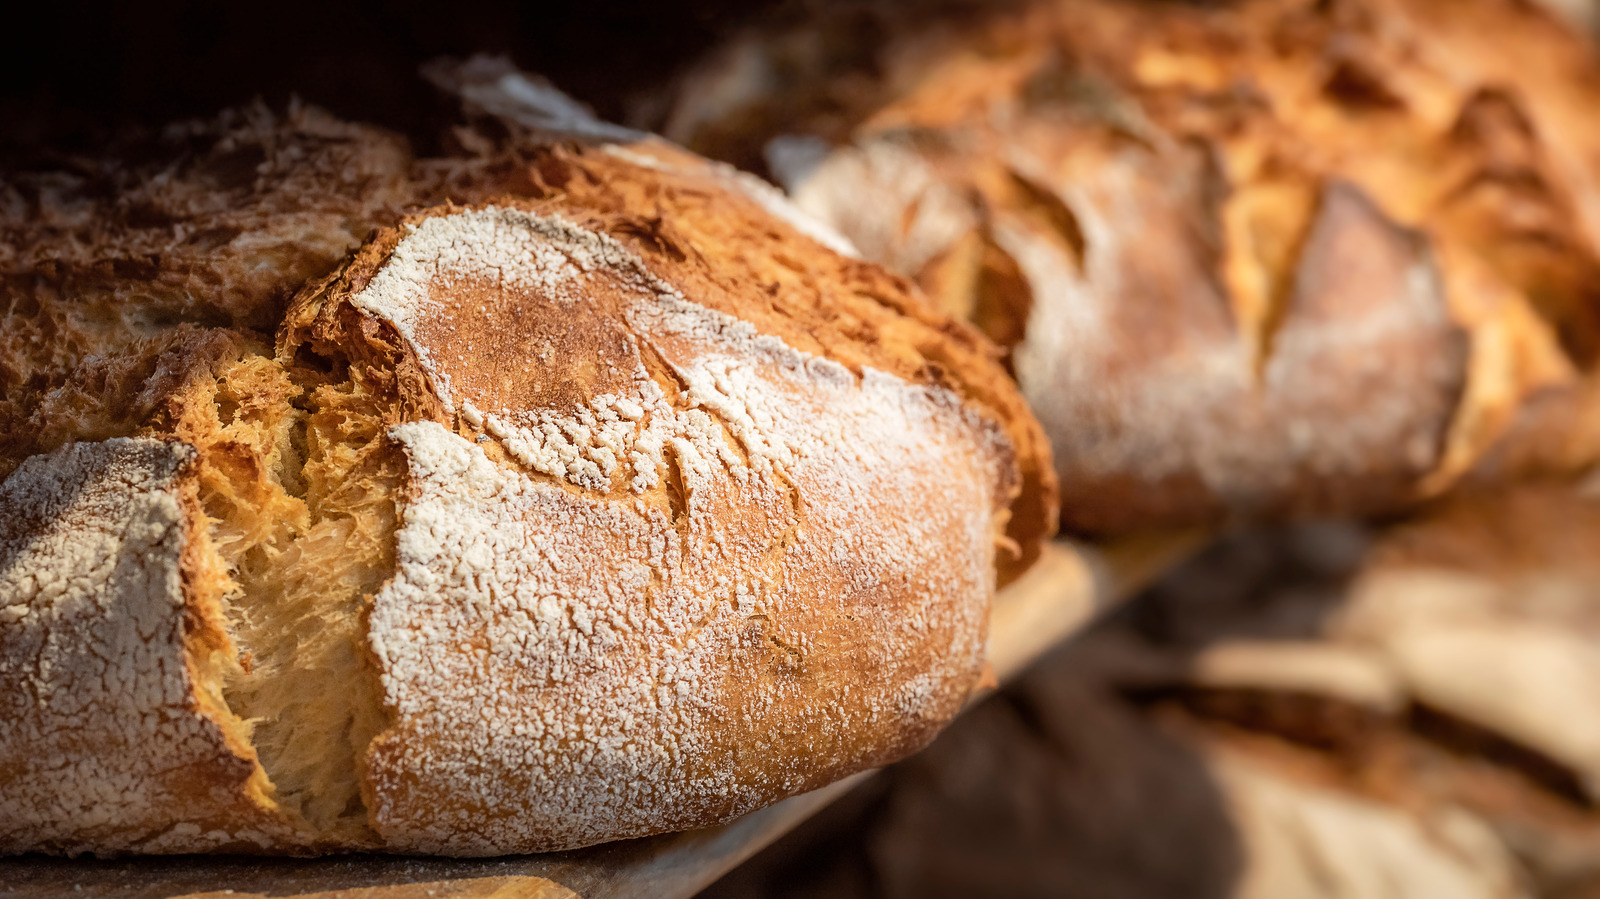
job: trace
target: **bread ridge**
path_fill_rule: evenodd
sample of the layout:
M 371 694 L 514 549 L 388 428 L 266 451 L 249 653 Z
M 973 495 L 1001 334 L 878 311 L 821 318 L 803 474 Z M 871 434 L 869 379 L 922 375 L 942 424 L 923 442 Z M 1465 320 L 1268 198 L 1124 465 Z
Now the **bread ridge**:
M 503 197 L 525 198 L 576 223 L 610 233 L 671 285 L 714 309 L 736 315 L 804 351 L 827 353 L 855 371 L 868 365 L 915 382 L 938 383 L 986 409 L 1008 431 L 1022 476 L 1007 534 L 1017 546 L 1001 566 L 1002 584 L 1011 581 L 1034 562 L 1040 542 L 1057 531 L 1056 480 L 1045 435 L 999 362 L 997 348 L 972 327 L 931 307 L 907 280 L 844 252 L 788 252 L 787 243 L 750 239 L 744 235 L 785 235 L 833 251 L 833 240 L 801 225 L 808 218 L 769 186 L 726 165 L 705 160 L 655 137 L 624 145 L 533 131 L 513 138 L 506 155 L 492 154 L 462 168 L 474 171 L 467 183 L 452 186 L 454 202 L 479 205 Z M 703 245 L 729 249 L 715 271 L 675 264 Z M 747 282 L 762 285 L 769 295 L 767 306 L 734 301 Z M 836 279 L 848 288 L 825 303 L 818 302 L 818 285 Z M 650 181 L 649 172 L 670 177 L 673 188 L 664 192 Z

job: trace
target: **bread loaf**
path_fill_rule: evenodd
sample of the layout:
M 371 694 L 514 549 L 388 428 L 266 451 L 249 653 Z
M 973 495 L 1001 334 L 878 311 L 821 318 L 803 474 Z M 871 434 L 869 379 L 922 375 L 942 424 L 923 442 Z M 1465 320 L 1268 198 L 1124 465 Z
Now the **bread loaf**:
M 955 714 L 982 674 L 986 612 L 1000 566 L 1017 572 L 1053 525 L 1050 464 L 1042 437 L 984 339 L 924 308 L 907 283 L 807 236 L 850 248 L 728 170 L 641 135 L 536 135 L 509 119 L 491 137 L 464 127 L 456 156 L 415 160 L 401 139 L 299 107 L 280 119 L 258 108 L 168 132 L 180 151 L 145 169 L 102 160 L 85 175 L 15 174 L 1 188 L 6 257 L 0 519 L 0 852 L 320 852 L 356 848 L 462 856 L 552 850 L 718 822 L 916 750 Z
M 1592 46 L 1532 6 L 1497 0 L 1466 5 L 1424 0 L 1239 0 L 1219 4 L 1037 0 L 999 4 L 834 3 L 819 15 L 750 32 L 711 56 L 677 86 L 665 133 L 693 148 L 775 176 L 802 206 L 851 236 L 865 255 L 918 280 L 950 313 L 968 318 L 1011 351 L 1009 363 L 1055 448 L 1066 527 L 1092 534 L 1244 518 L 1391 512 L 1462 480 L 1581 470 L 1597 458 L 1593 381 L 1600 326 L 1600 75 Z

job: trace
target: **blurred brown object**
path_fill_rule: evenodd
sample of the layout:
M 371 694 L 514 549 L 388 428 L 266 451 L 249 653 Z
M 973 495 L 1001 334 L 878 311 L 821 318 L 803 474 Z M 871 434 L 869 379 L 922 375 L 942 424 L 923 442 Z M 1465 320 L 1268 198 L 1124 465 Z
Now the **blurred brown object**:
M 1587 31 L 1600 38 L 1600 4 L 1592 0 L 1536 0 L 1539 4 L 1579 28 Z
M 1569 488 L 1533 487 L 1449 501 L 1417 520 L 1380 531 L 1331 523 L 1236 535 L 1172 574 L 1122 616 L 1076 642 L 952 728 L 928 752 L 894 769 L 832 861 L 806 855 L 803 845 L 778 846 L 765 872 L 752 864 L 720 889 L 752 895 L 1199 897 L 1578 897 L 1600 891 L 1600 740 L 1600 553 L 1600 498 Z M 797 878 L 808 863 L 820 873 Z
M 946 310 L 969 318 L 1011 351 L 1011 366 L 1055 445 L 1067 528 L 1102 533 L 1207 521 L 1394 512 L 1461 482 L 1582 470 L 1600 456 L 1600 405 L 1591 398 L 1600 357 L 1600 66 L 1590 43 L 1542 9 L 1510 0 L 1239 0 L 1216 4 L 1050 0 L 993 4 L 948 0 L 937 4 L 835 3 L 731 41 L 679 83 L 664 132 L 690 147 L 775 176 L 803 207 L 846 232 L 864 254 L 916 279 Z

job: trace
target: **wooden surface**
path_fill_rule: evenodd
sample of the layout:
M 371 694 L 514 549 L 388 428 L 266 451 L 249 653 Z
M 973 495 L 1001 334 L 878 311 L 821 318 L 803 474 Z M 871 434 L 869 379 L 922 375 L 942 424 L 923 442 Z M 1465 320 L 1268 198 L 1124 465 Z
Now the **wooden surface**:
M 0 897 L 106 897 L 110 899 L 296 897 L 326 899 L 451 899 L 455 897 L 492 897 L 496 899 L 622 899 L 629 896 L 662 899 L 691 896 L 872 774 L 867 771 L 822 789 L 781 802 L 723 826 L 604 845 L 574 852 L 489 859 L 433 859 L 362 855 L 314 859 L 170 857 L 107 861 L 28 858 L 0 860 Z M 999 681 L 1008 681 L 1044 653 L 1199 545 L 1199 535 L 1168 535 L 1092 547 L 1062 541 L 1049 546 L 1037 565 L 998 595 L 991 622 L 989 658 Z

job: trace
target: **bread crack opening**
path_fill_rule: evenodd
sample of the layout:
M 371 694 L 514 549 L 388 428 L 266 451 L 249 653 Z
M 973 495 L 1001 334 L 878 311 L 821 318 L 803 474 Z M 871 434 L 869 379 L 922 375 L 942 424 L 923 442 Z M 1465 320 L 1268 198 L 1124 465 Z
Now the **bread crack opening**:
M 396 501 L 403 461 L 382 435 L 393 413 L 394 384 L 374 368 L 352 368 L 341 360 L 275 359 L 263 352 L 249 352 L 212 370 L 213 382 L 201 384 L 179 415 L 177 434 L 199 450 L 201 503 L 211 522 L 212 541 L 231 578 L 223 606 L 238 657 L 221 666 L 221 697 L 242 722 L 271 784 L 270 797 L 308 829 L 310 841 L 356 845 L 375 843 L 361 789 L 365 747 L 386 724 L 377 672 L 367 644 L 367 613 L 374 596 L 393 571 Z

